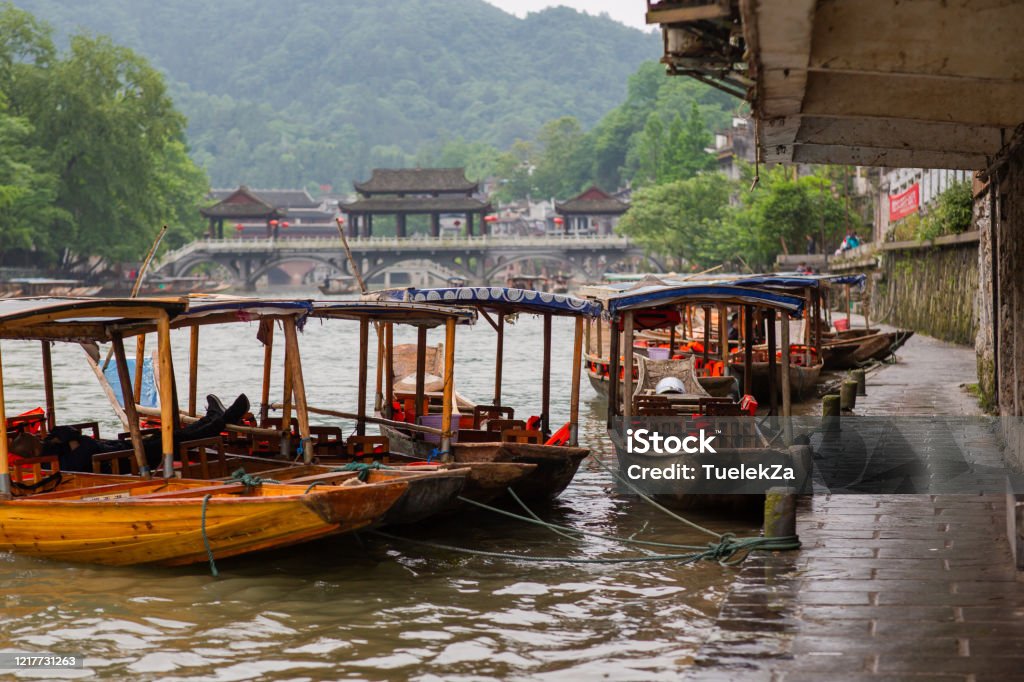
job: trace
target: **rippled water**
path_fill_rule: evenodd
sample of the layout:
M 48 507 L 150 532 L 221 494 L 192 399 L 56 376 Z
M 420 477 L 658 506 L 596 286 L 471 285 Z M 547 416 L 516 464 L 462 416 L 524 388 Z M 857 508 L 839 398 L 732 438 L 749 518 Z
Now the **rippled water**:
M 467 555 L 363 536 L 337 538 L 266 554 L 219 561 L 220 578 L 212 578 L 206 565 L 178 569 L 90 567 L 0 555 L 0 648 L 11 651 L 76 653 L 87 657 L 85 670 L 22 672 L 21 677 L 95 677 L 176 680 L 322 679 L 471 680 L 494 679 L 675 679 L 692 658 L 734 570 L 711 564 L 684 566 L 661 562 L 625 564 L 542 564 Z M 635 498 L 617 495 L 607 474 L 587 459 L 569 489 L 543 515 L 553 521 L 596 533 L 700 544 L 706 540 Z M 416 531 L 416 537 L 434 542 L 496 552 L 575 557 L 637 556 L 638 550 L 598 540 L 572 542 L 545 529 L 481 512 L 440 521 Z M 356 411 L 357 324 L 311 322 L 300 338 L 309 403 Z M 199 380 L 201 405 L 208 391 L 228 400 L 241 391 L 258 400 L 263 362 L 254 323 L 202 329 Z M 59 422 L 100 418 L 108 433 L 121 428 L 76 347 L 56 346 L 54 361 Z M 540 411 L 540 319 L 524 318 L 507 329 L 504 402 L 516 405 L 518 415 Z M 493 330 L 484 322 L 458 333 L 456 384 L 462 394 L 486 402 L 493 391 Z M 43 403 L 38 343 L 3 342 L 8 415 Z M 552 392 L 554 425 L 568 419 L 572 322 L 555 319 Z M 581 439 L 601 457 L 612 457 L 604 436 L 603 405 L 584 378 Z M 187 386 L 187 333 L 175 332 L 178 386 Z M 752 528 L 705 520 L 718 529 L 749 533 Z M 396 329 L 396 341 L 414 341 L 414 332 Z M 276 372 L 274 390 L 280 395 L 281 371 Z

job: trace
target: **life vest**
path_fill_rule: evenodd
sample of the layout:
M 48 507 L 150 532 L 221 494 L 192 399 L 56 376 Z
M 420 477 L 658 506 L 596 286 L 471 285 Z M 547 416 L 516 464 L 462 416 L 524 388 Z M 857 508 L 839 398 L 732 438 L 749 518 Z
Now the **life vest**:
M 552 436 L 543 444 L 553 446 L 560 446 L 568 444 L 571 435 L 570 424 L 571 423 L 567 422 L 565 424 L 552 434 Z
M 739 404 L 741 410 L 745 412 L 750 416 L 756 416 L 756 411 L 758 407 L 758 401 L 751 395 L 747 394 L 742 397 Z

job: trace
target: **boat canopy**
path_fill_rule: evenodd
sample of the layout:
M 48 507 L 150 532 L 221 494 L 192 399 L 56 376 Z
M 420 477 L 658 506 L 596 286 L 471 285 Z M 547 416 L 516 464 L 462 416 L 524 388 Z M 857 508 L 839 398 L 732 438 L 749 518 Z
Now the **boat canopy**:
M 834 285 L 846 285 L 863 286 L 867 277 L 863 274 L 833 274 L 811 275 L 796 273 L 776 273 L 743 277 L 732 280 L 732 285 L 748 287 L 763 287 L 785 289 L 794 289 L 817 288 Z
M 150 324 L 165 314 L 172 318 L 186 308 L 186 300 L 178 298 L 123 298 L 113 299 L 70 297 L 30 297 L 20 298 L 0 299 L 0 338 L 81 342 L 105 342 L 111 340 L 111 331 L 124 331 L 126 336 L 131 334 L 129 330 L 140 324 Z
M 174 317 L 171 322 L 172 329 L 196 325 L 227 323 L 241 321 L 253 321 L 273 317 L 297 317 L 296 322 L 300 327 L 313 308 L 312 300 L 306 299 L 294 299 L 282 300 L 234 297 L 198 294 L 186 297 L 187 309 Z
M 379 294 L 380 300 L 407 301 L 446 305 L 467 305 L 501 313 L 545 314 L 598 317 L 602 314 L 602 305 L 598 302 L 561 294 L 556 294 L 525 289 L 502 287 L 452 287 L 448 288 L 420 289 L 412 288 L 386 290 Z
M 802 316 L 805 301 L 802 298 L 778 292 L 726 284 L 702 284 L 666 284 L 638 287 L 609 296 L 605 301 L 606 308 L 613 317 L 624 311 L 654 308 L 683 303 L 723 303 L 735 305 L 751 305 L 784 311 L 795 317 Z
M 358 320 L 369 319 L 373 321 L 392 322 L 431 328 L 444 324 L 450 319 L 455 319 L 456 324 L 474 324 L 477 318 L 477 313 L 473 308 L 442 305 L 421 304 L 403 301 L 355 301 L 313 301 L 311 316 L 319 318 Z

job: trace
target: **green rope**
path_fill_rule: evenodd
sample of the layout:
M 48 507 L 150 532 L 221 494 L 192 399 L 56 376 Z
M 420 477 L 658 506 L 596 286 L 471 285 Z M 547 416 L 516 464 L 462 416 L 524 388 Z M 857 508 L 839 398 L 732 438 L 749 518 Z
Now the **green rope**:
M 368 531 L 385 538 L 441 550 L 507 560 L 546 563 L 598 564 L 633 563 L 661 561 L 678 561 L 685 565 L 702 560 L 713 560 L 724 566 L 732 566 L 742 562 L 754 551 L 777 551 L 798 549 L 800 544 L 797 536 L 788 536 L 776 538 L 755 538 L 737 539 L 730 534 L 723 534 L 719 542 L 708 543 L 707 548 L 703 551 L 684 554 L 672 554 L 652 555 L 615 558 L 589 558 L 534 556 L 469 549 L 393 535 L 378 530 Z
M 359 462 L 351 462 L 341 467 L 331 469 L 332 472 L 338 472 L 359 471 L 358 476 L 359 480 L 364 482 L 368 480 L 369 474 L 371 470 L 375 470 L 390 469 L 391 467 L 386 466 L 377 461 L 369 463 Z
M 578 540 L 580 535 L 628 544 L 637 544 L 677 549 L 703 550 L 705 545 L 690 545 L 624 538 L 581 530 L 544 521 L 527 509 L 533 518 L 523 516 L 467 498 L 460 496 L 459 501 L 511 518 L 547 528 L 560 535 L 569 539 Z M 510 488 L 509 492 L 515 501 L 526 509 L 525 505 Z
M 212 575 L 216 578 L 219 574 L 215 563 L 213 553 L 211 548 L 206 529 L 206 523 L 207 503 L 213 494 L 208 494 L 203 497 L 201 512 L 201 529 L 202 537 L 208 558 Z
M 689 520 L 675 513 L 661 505 L 638 489 L 634 484 L 619 475 L 592 453 L 591 452 L 590 458 L 597 463 L 614 478 L 628 487 L 642 499 L 666 514 L 692 528 L 716 538 L 722 538 L 725 536 Z
M 262 478 L 258 476 L 247 473 L 244 468 L 239 468 L 230 475 L 230 480 L 241 483 L 248 487 L 258 487 L 263 484 L 279 484 L 280 481 L 268 478 Z
M 307 494 L 315 487 L 321 485 L 326 484 L 326 481 L 315 481 L 311 483 L 306 489 L 303 494 Z

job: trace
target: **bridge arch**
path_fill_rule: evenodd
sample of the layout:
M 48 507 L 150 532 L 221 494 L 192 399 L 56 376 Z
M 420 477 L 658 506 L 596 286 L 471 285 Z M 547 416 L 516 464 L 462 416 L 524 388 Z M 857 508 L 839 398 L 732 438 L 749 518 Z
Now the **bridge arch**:
M 312 255 L 301 254 L 280 257 L 272 259 L 262 264 L 250 273 L 245 284 L 250 287 L 254 287 L 257 281 L 272 270 L 288 263 L 297 262 L 320 264 L 335 269 L 345 271 L 344 263 L 339 262 L 334 258 L 314 256 Z
M 566 266 L 572 271 L 574 275 L 587 274 L 583 267 L 570 258 L 561 254 L 543 253 L 528 254 L 518 255 L 498 263 L 485 273 L 485 278 L 488 283 L 492 282 L 495 276 L 509 267 L 518 263 L 534 260 L 550 261 Z
M 175 276 L 184 277 L 188 275 L 196 268 L 201 265 L 211 265 L 215 267 L 225 269 L 231 273 L 231 277 L 236 283 L 240 284 L 244 283 L 244 278 L 239 270 L 233 264 L 211 257 L 199 257 L 179 264 L 174 270 Z
M 414 256 L 397 260 L 389 260 L 375 265 L 362 274 L 364 281 L 368 282 L 386 271 L 399 269 L 402 264 L 411 263 L 428 263 L 436 267 L 437 274 L 443 274 L 447 271 L 455 275 L 462 277 L 471 282 L 476 278 L 475 274 L 460 264 L 450 261 L 441 263 L 436 259 L 423 256 Z

